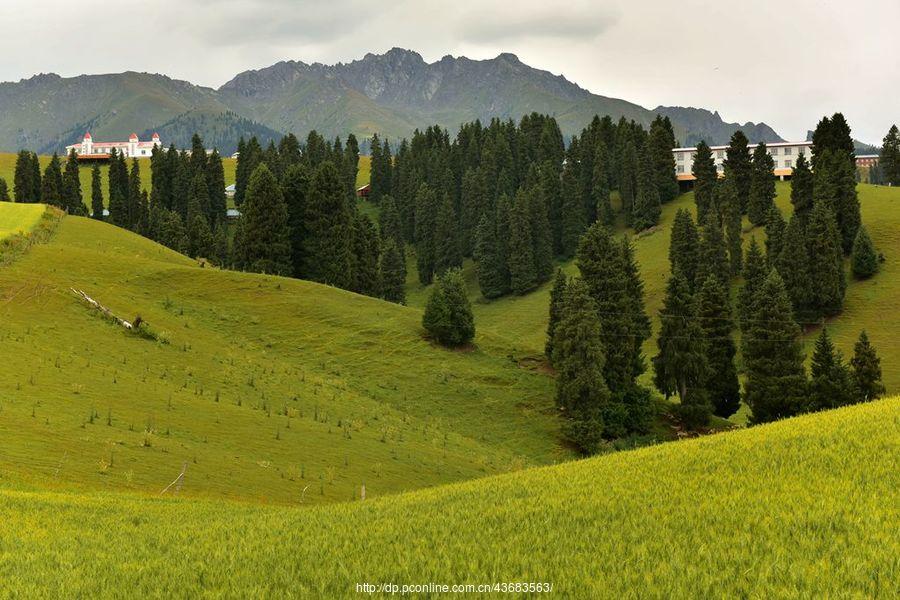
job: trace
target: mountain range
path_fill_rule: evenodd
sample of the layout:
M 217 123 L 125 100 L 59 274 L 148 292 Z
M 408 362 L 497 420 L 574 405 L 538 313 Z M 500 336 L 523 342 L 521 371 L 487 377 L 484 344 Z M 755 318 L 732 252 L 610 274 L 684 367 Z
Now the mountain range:
M 766 123 L 727 123 L 715 112 L 703 109 L 659 106 L 652 111 L 634 103 L 589 92 L 564 77 L 525 65 L 513 54 L 503 53 L 488 61 L 448 56 L 430 64 L 414 51 L 395 48 L 383 54 L 367 54 L 360 60 L 332 65 L 285 60 L 263 69 L 245 71 L 215 90 L 158 74 L 131 72 L 71 77 L 43 73 L 17 82 L 0 83 L 0 150 L 10 151 L 27 148 L 42 152 L 55 151 L 78 139 L 89 129 L 97 140 L 122 138 L 130 132 L 162 131 L 165 142 L 186 146 L 194 129 L 223 151 L 231 151 L 240 135 L 272 138 L 290 132 L 303 137 L 313 128 L 328 137 L 344 136 L 351 131 L 363 140 L 376 133 L 393 140 L 408 136 L 415 130 L 435 123 L 454 131 L 463 121 L 516 118 L 535 111 L 556 116 L 565 136 L 576 134 L 596 115 L 629 118 L 647 125 L 657 113 L 669 116 L 681 143 L 692 144 L 703 138 L 710 144 L 724 144 L 735 130 L 741 127 L 752 141 L 783 141 Z

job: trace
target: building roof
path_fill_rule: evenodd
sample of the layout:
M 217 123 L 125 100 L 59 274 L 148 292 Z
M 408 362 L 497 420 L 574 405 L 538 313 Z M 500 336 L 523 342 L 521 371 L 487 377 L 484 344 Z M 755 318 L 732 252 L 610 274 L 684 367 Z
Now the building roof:
M 778 147 L 812 146 L 812 141 L 796 141 L 794 142 L 780 142 L 766 143 L 766 148 Z M 696 150 L 696 147 L 681 147 L 673 149 L 673 152 L 682 151 L 692 151 Z M 727 150 L 729 146 L 727 145 L 720 145 L 716 146 L 710 146 L 710 150 Z M 753 148 L 756 144 L 748 144 L 749 148 Z

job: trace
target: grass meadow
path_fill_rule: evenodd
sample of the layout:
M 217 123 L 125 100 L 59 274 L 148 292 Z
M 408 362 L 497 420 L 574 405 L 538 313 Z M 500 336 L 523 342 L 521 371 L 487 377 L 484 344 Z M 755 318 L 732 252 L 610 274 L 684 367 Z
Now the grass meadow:
M 900 471 L 897 460 L 900 431 L 900 399 L 893 398 L 748 429 L 383 498 L 322 507 L 282 508 L 207 500 L 188 501 L 94 491 L 83 493 L 1 488 L 0 577 L 24 596 L 48 596 L 63 590 L 70 596 L 116 597 L 126 588 L 134 596 L 357 597 L 356 583 L 449 583 L 548 582 L 556 596 L 587 598 L 890 598 L 900 592 Z

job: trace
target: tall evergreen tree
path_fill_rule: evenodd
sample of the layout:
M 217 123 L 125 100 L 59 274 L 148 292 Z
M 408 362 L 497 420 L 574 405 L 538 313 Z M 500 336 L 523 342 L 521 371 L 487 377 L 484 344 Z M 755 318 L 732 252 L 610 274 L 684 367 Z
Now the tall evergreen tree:
M 62 195 L 63 187 L 63 182 L 61 164 L 58 155 L 54 153 L 50 161 L 45 169 L 43 177 L 41 181 L 40 196 L 42 203 L 59 207 L 63 207 L 63 199 Z
M 815 291 L 814 280 L 810 275 L 810 257 L 808 253 L 806 230 L 803 220 L 795 214 L 791 218 L 787 226 L 783 237 L 781 250 L 774 262 L 770 261 L 771 265 L 777 269 L 782 278 L 793 308 L 793 313 L 796 319 L 802 320 L 814 317 L 815 313 L 810 312 Z
M 109 217 L 109 221 L 113 224 L 120 227 L 128 227 L 127 178 L 123 183 L 118 161 L 118 153 L 114 147 L 110 153 L 108 176 L 108 190 L 109 202 L 108 207 Z
M 238 145 L 238 155 L 236 163 L 236 176 L 234 201 L 236 206 L 242 206 L 244 199 L 244 195 L 250 179 L 262 159 L 262 149 L 256 137 L 251 137 L 251 139 L 242 146 L 243 138 Z M 172 147 L 168 154 L 172 154 Z
M 880 360 L 865 331 L 863 330 L 854 346 L 854 354 L 850 361 L 853 379 L 855 383 L 859 401 L 867 401 L 877 399 L 886 393 L 882 380 L 882 372 L 880 364 Z
M 459 268 L 463 265 L 459 237 L 458 221 L 453 201 L 449 193 L 444 193 L 436 216 L 433 240 L 435 252 L 434 267 L 435 273 L 439 275 L 452 268 Z
M 18 153 L 15 166 L 14 177 L 14 197 L 16 202 L 21 203 L 32 203 L 37 202 L 40 198 L 40 171 L 38 166 L 37 179 L 35 182 L 34 173 L 32 167 L 32 153 L 26 150 L 22 150 Z
M 5 179 L 0 178 L 0 201 L 7 202 L 11 201 L 8 185 Z
M 545 348 L 545 355 L 552 363 L 553 357 L 553 345 L 556 328 L 563 314 L 563 307 L 567 291 L 568 279 L 562 269 L 557 269 L 552 288 L 550 292 L 549 315 Z
M 636 231 L 647 229 L 658 224 L 661 213 L 660 198 L 656 182 L 654 178 L 653 164 L 649 149 L 644 149 L 638 167 L 637 186 L 632 213 L 632 225 Z
M 807 233 L 807 244 L 810 261 L 810 280 L 815 283 L 812 306 L 817 316 L 833 316 L 841 311 L 846 287 L 840 236 L 832 211 L 822 202 L 816 202 L 810 217 Z
M 137 231 L 140 223 L 141 213 L 141 202 L 142 192 L 141 188 L 140 167 L 137 159 L 133 159 L 131 169 L 128 176 L 126 201 L 127 227 L 133 231 Z M 205 195 L 201 200 L 208 205 L 208 195 Z M 204 188 L 206 184 L 204 176 L 203 182 Z
M 697 146 L 692 166 L 692 173 L 695 179 L 694 186 L 694 192 L 698 223 L 704 223 L 706 219 L 706 214 L 714 202 L 714 192 L 718 177 L 717 169 L 710 148 L 704 141 L 700 141 Z
M 525 195 L 528 201 L 528 213 L 530 232 L 530 236 L 532 243 L 533 269 L 537 283 L 542 283 L 549 280 L 553 273 L 553 244 L 547 202 L 541 186 L 536 184 L 526 191 Z
M 104 208 L 100 167 L 96 164 L 92 167 L 91 180 L 91 217 L 98 220 L 104 220 L 103 212 Z
M 380 251 L 378 233 L 370 218 L 361 212 L 354 213 L 352 248 L 353 255 L 351 291 L 361 294 L 375 297 L 379 296 L 379 257 Z
M 794 213 L 802 219 L 806 220 L 811 212 L 813 207 L 814 195 L 814 177 L 804 153 L 800 152 L 792 171 L 791 184 L 791 201 L 794 209 Z
M 746 212 L 747 204 L 749 198 L 752 168 L 751 157 L 746 136 L 742 131 L 738 130 L 731 137 L 724 163 L 724 176 L 733 182 L 741 204 L 742 212 Z
M 388 301 L 400 304 L 405 304 L 406 263 L 403 251 L 398 248 L 395 239 L 387 237 L 383 245 L 379 265 L 379 278 L 382 298 Z
M 774 165 L 774 160 L 768 152 L 766 145 L 761 142 L 755 147 L 752 158 L 747 214 L 751 223 L 755 225 L 765 225 L 770 210 L 774 207 L 775 189 L 775 179 L 773 175 Z
M 716 213 L 710 210 L 707 214 L 707 219 L 701 230 L 699 249 L 699 257 L 696 281 L 704 282 L 709 275 L 715 276 L 723 286 L 728 287 L 730 280 L 731 268 L 729 263 L 725 241 Z
M 670 273 L 681 273 L 688 283 L 690 289 L 694 291 L 694 284 L 698 267 L 699 251 L 699 234 L 689 212 L 683 208 L 679 208 L 676 213 L 672 228 L 669 250 Z
M 592 200 L 599 220 L 607 225 L 612 225 L 615 217 L 610 200 L 610 180 L 611 164 L 610 155 L 606 145 L 600 140 L 597 144 L 594 156 L 594 164 L 592 180 Z M 676 183 L 676 195 L 677 193 L 677 181 Z M 671 151 L 669 153 L 671 159 Z
M 197 171 L 192 181 L 189 193 L 187 217 L 187 232 L 189 243 L 189 255 L 196 258 L 211 258 L 215 253 L 214 240 L 204 207 L 209 204 L 208 190 L 205 172 Z
M 827 328 L 823 327 L 821 333 L 816 342 L 811 363 L 811 377 L 809 386 L 808 409 L 814 411 L 834 408 L 851 404 L 855 402 L 857 397 L 850 371 L 843 361 L 841 354 L 835 348 L 827 332 Z
M 702 283 L 696 296 L 697 314 L 703 337 L 703 347 L 707 365 L 706 378 L 702 385 L 713 408 L 713 414 L 723 418 L 728 418 L 740 408 L 740 388 L 734 360 L 736 347 L 733 337 L 734 324 L 728 291 L 711 275 Z
M 510 275 L 510 284 L 513 292 L 520 295 L 532 290 L 538 284 L 535 270 L 534 247 L 532 241 L 532 233 L 529 215 L 530 198 L 527 192 L 520 190 L 514 199 L 510 213 L 509 253 L 507 263 Z
M 716 203 L 720 208 L 725 228 L 725 235 L 731 276 L 736 276 L 740 274 L 742 266 L 742 221 L 740 203 L 733 180 L 724 179 L 717 187 L 716 194 Z
M 306 201 L 306 233 L 304 246 L 305 266 L 302 270 L 309 279 L 345 289 L 349 288 L 352 281 L 352 255 L 353 221 L 348 201 L 345 183 L 342 175 L 332 162 L 324 161 L 317 166 L 312 176 Z
M 884 178 L 888 185 L 896 186 L 900 186 L 900 132 L 896 124 L 892 125 L 884 139 L 879 161 L 879 165 Z
M 506 267 L 502 264 L 499 252 L 496 227 L 492 218 L 486 214 L 481 217 L 476 233 L 476 240 L 473 255 L 476 265 L 476 272 L 480 290 L 483 296 L 489 299 L 498 297 L 506 293 L 506 288 L 503 273 Z
M 578 247 L 579 240 L 584 232 L 587 225 L 587 218 L 579 190 L 578 175 L 576 168 L 570 160 L 563 169 L 561 184 L 561 217 L 562 221 L 561 234 L 562 254 L 566 257 L 573 257 Z
M 472 168 L 467 170 L 463 176 L 461 188 L 460 241 L 464 255 L 471 255 L 474 250 L 475 240 L 475 233 L 482 214 L 486 211 L 487 194 L 482 177 L 477 169 Z
M 644 342 L 651 337 L 651 325 L 645 309 L 643 281 L 630 239 L 627 235 L 621 238 L 619 246 L 625 285 L 625 305 L 628 316 L 628 321 L 630 333 L 626 343 L 630 357 L 632 382 L 644 372 L 646 367 L 642 350 Z
M 288 213 L 288 221 L 291 234 L 291 253 L 292 273 L 295 278 L 305 278 L 306 257 L 305 253 L 307 233 L 306 223 L 308 198 L 311 177 L 308 166 L 301 162 L 295 162 L 286 169 L 281 184 L 284 199 Z
M 800 330 L 792 318 L 792 307 L 782 280 L 777 271 L 773 270 L 767 277 L 754 299 L 755 310 L 752 318 L 742 325 L 742 349 L 746 378 L 744 398 L 751 410 L 751 422 L 762 423 L 792 416 L 801 412 L 805 404 L 806 378 L 803 363 L 804 358 L 798 338 Z
M 659 352 L 652 360 L 654 371 L 654 385 L 667 397 L 677 393 L 682 403 L 678 412 L 688 427 L 707 425 L 711 411 L 703 384 L 708 380 L 703 333 L 696 312 L 696 306 L 686 279 L 681 273 L 675 273 L 669 279 L 660 315 L 661 327 L 657 342 Z
M 752 236 L 746 253 L 743 268 L 744 283 L 738 294 L 738 312 L 742 328 L 746 328 L 752 318 L 755 311 L 755 298 L 768 273 L 766 263 L 755 237 Z
M 225 218 L 227 207 L 227 203 L 225 191 L 225 179 L 223 161 L 217 150 L 215 148 L 207 158 L 205 172 L 209 196 L 208 211 L 207 217 L 209 222 L 213 224 L 220 220 Z
M 679 188 L 675 173 L 676 164 L 672 149 L 677 145 L 671 123 L 668 118 L 657 115 L 650 127 L 648 136 L 647 145 L 658 195 L 661 203 L 665 203 L 674 199 L 678 194 Z
M 605 361 L 604 345 L 596 306 L 586 284 L 576 278 L 567 287 L 559 321 L 554 332 L 552 361 L 557 370 L 556 403 L 567 418 L 566 435 L 584 453 L 595 452 L 604 434 L 603 410 L 610 402 L 610 392 L 604 379 Z
M 73 148 L 68 155 L 62 179 L 62 201 L 63 207 L 69 214 L 80 215 L 86 215 L 87 212 L 83 202 L 80 182 L 77 156 Z
M 874 245 L 865 228 L 866 227 L 859 227 L 851 255 L 851 262 L 852 272 L 855 278 L 860 279 L 864 279 L 872 276 L 877 272 L 879 267 L 878 258 Z
M 446 346 L 462 346 L 472 341 L 475 333 L 475 324 L 471 306 L 466 293 L 465 283 L 461 271 L 457 269 L 452 269 L 439 276 L 426 305 L 423 315 L 423 326 L 430 336 L 439 343 Z
M 766 240 L 765 239 L 766 256 L 770 266 L 775 266 L 784 244 L 785 229 L 787 225 L 778 206 L 773 205 L 770 209 L 767 218 L 765 226 Z M 798 225 L 802 225 L 803 221 L 798 221 Z M 806 230 L 802 226 L 800 230 Z M 794 215 L 797 215 L 796 210 Z
M 639 162 L 637 149 L 633 141 L 629 138 L 626 142 L 620 156 L 619 163 L 618 183 L 621 202 L 626 224 L 630 226 L 633 224 L 633 213 L 637 191 L 637 180 L 639 168 Z
M 379 213 L 379 227 L 382 239 L 385 240 L 390 239 L 394 240 L 396 246 L 401 250 L 404 246 L 404 236 L 402 219 L 396 203 L 392 196 L 387 195 L 382 197 L 381 204 L 381 209 Z
M 416 209 L 415 214 L 415 242 L 418 277 L 421 284 L 428 285 L 432 282 L 434 274 L 436 257 L 435 238 L 434 234 L 436 225 L 438 209 L 438 202 L 436 193 L 424 182 L 419 188 L 415 198 Z
M 235 249 L 236 258 L 240 266 L 247 271 L 280 275 L 290 275 L 292 269 L 290 240 L 291 234 L 288 219 L 288 212 L 281 189 L 274 175 L 265 164 L 261 164 L 256 169 L 248 181 Z M 344 274 L 349 270 L 349 265 L 345 264 Z

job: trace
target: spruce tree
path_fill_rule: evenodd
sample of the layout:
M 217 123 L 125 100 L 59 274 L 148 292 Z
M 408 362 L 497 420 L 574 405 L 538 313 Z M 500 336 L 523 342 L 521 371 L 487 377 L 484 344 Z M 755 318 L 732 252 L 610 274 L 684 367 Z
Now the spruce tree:
M 562 255 L 568 258 L 574 256 L 577 250 L 579 241 L 587 225 L 587 218 L 579 190 L 578 178 L 576 169 L 571 162 L 567 162 L 562 174 L 561 189 L 561 217 L 562 221 L 561 234 Z
M 553 273 L 553 246 L 547 201 L 541 186 L 536 184 L 525 192 L 528 203 L 528 214 L 531 240 L 532 244 L 533 269 L 537 283 L 542 283 L 549 280 Z
M 638 164 L 637 186 L 632 213 L 632 225 L 637 232 L 657 225 L 661 214 L 660 197 L 654 176 L 652 158 L 648 149 L 645 149 Z
M 218 150 L 214 149 L 211 154 L 207 157 L 205 174 L 206 176 L 209 198 L 207 218 L 210 223 L 215 223 L 221 219 L 225 219 L 227 208 L 227 203 L 225 191 L 225 179 L 223 162 Z
M 553 284 L 550 293 L 548 326 L 547 329 L 547 337 L 545 345 L 545 355 L 552 364 L 553 354 L 553 343 L 556 329 L 563 313 L 563 307 L 566 295 L 568 283 L 568 279 L 562 269 L 557 269 Z
M 379 257 L 380 251 L 378 233 L 370 218 L 361 212 L 354 213 L 352 248 L 352 279 L 350 290 L 363 295 L 378 297 L 379 293 Z
M 804 153 L 801 151 L 792 170 L 791 183 L 791 202 L 794 209 L 794 213 L 802 219 L 806 220 L 811 212 L 813 207 L 814 195 L 814 177 Z
M 289 276 L 292 270 L 290 239 L 291 235 L 288 219 L 288 212 L 281 189 L 274 175 L 265 164 L 260 164 L 249 178 L 239 226 L 240 230 L 239 241 L 236 245 L 235 251 L 240 266 L 246 271 Z M 349 264 L 344 264 L 344 274 L 349 270 Z
M 851 253 L 854 240 L 861 225 L 861 218 L 860 205 L 856 189 L 857 183 L 856 178 L 857 172 L 854 159 L 845 151 L 841 151 L 835 157 L 835 166 L 838 170 L 836 177 L 837 192 L 836 219 L 841 238 L 843 254 L 847 255 Z
M 87 213 L 83 203 L 77 156 L 73 148 L 68 155 L 63 175 L 63 184 L 62 191 L 63 207 L 69 214 L 80 215 L 86 215 Z
M 421 285 L 429 285 L 432 281 L 434 276 L 436 256 L 435 232 L 438 210 L 438 202 L 436 193 L 424 182 L 419 188 L 415 198 L 415 241 L 418 276 Z
M 394 239 L 388 237 L 384 243 L 379 263 L 379 278 L 382 298 L 388 301 L 400 304 L 406 304 L 405 288 L 406 278 L 406 264 L 403 251 L 399 249 Z
M 879 161 L 879 166 L 883 175 L 884 179 L 888 185 L 896 186 L 900 186 L 900 131 L 896 125 L 892 125 L 884 139 Z
M 776 268 L 781 276 L 792 305 L 794 317 L 801 321 L 815 316 L 815 312 L 810 312 L 816 287 L 810 273 L 810 257 L 807 250 L 807 237 L 803 219 L 793 214 L 785 230 L 780 253 L 775 261 L 770 265 Z
M 781 253 L 784 242 L 786 223 L 779 208 L 774 205 L 770 208 L 765 227 L 766 238 L 765 243 L 766 253 L 766 257 L 771 267 L 775 265 Z M 797 215 L 796 210 L 794 215 Z
M 655 182 L 660 202 L 666 203 L 674 199 L 678 194 L 679 188 L 675 173 L 676 165 L 672 150 L 676 145 L 673 129 L 668 117 L 657 115 L 650 127 L 647 142 Z
M 877 253 L 872 241 L 865 228 L 861 226 L 858 230 L 851 255 L 851 262 L 852 272 L 855 278 L 860 279 L 865 279 L 874 275 L 878 270 L 879 266 Z
M 346 186 L 342 174 L 332 162 L 326 160 L 317 166 L 311 178 L 305 212 L 306 235 L 304 244 L 305 276 L 312 280 L 345 289 L 349 288 L 353 279 L 352 266 L 353 220 L 348 201 Z
M 633 140 L 628 139 L 625 144 L 620 157 L 618 179 L 622 211 L 625 217 L 626 225 L 632 226 L 633 222 L 633 214 L 637 189 L 637 181 L 639 166 L 638 152 Z
M 710 149 L 705 141 L 700 141 L 697 146 L 692 166 L 692 173 L 695 178 L 694 187 L 694 193 L 698 223 L 705 223 L 706 215 L 713 203 L 715 187 L 718 180 L 718 172 Z
M 676 213 L 673 224 L 669 248 L 670 273 L 682 273 L 690 288 L 693 291 L 698 267 L 699 251 L 699 234 L 689 212 L 683 208 L 679 208 Z
M 599 220 L 607 225 L 613 225 L 615 217 L 610 200 L 610 185 L 609 185 L 611 166 L 609 151 L 601 139 L 597 144 L 594 156 L 594 165 L 592 179 L 592 199 Z M 676 183 L 676 194 L 677 192 L 677 181 Z M 669 153 L 671 159 L 671 151 Z
M 740 274 L 742 266 L 742 221 L 740 204 L 733 181 L 726 179 L 717 186 L 716 195 L 716 203 L 720 208 L 724 221 L 730 273 L 733 277 Z
M 5 179 L 0 178 L 0 201 L 7 202 L 11 201 L 8 185 Z
M 15 202 L 22 203 L 30 203 L 37 202 L 40 197 L 40 173 L 38 169 L 38 184 L 36 188 L 34 184 L 32 168 L 32 154 L 26 150 L 21 150 L 17 156 L 14 173 L 13 190 Z
M 530 202 L 529 194 L 521 189 L 516 195 L 511 208 L 509 220 L 509 252 L 507 260 L 507 264 L 510 275 L 510 285 L 512 292 L 521 295 L 526 293 L 535 288 L 538 282 L 535 270 L 534 247 L 532 241 L 532 235 L 529 206 Z
M 241 207 L 243 203 L 246 189 L 249 183 L 249 179 L 255 171 L 262 158 L 262 150 L 256 137 L 252 137 L 247 143 L 243 144 L 243 149 L 239 141 L 238 148 L 238 157 L 236 163 L 236 176 L 234 201 L 236 206 Z M 169 155 L 173 154 L 174 146 L 169 149 Z
M 461 271 L 455 268 L 439 276 L 437 280 L 424 310 L 422 323 L 429 336 L 442 345 L 453 347 L 465 345 L 473 340 L 475 332 L 475 325 L 470 303 L 466 293 L 465 284 Z
M 728 287 L 730 280 L 731 268 L 728 258 L 726 246 L 721 226 L 714 211 L 708 211 L 707 218 L 700 232 L 699 257 L 696 281 L 704 282 L 709 275 L 713 275 L 723 286 Z
M 697 314 L 703 337 L 703 347 L 708 368 L 706 373 L 707 377 L 702 385 L 713 408 L 713 414 L 723 418 L 728 418 L 740 408 L 740 388 L 734 360 L 736 352 L 736 347 L 733 337 L 734 324 L 728 290 L 721 285 L 716 278 L 710 276 L 702 283 L 696 296 Z
M 629 336 L 627 346 L 630 357 L 632 384 L 646 369 L 642 348 L 644 342 L 651 337 L 651 325 L 645 309 L 643 281 L 630 239 L 627 235 L 622 237 L 619 243 L 619 248 L 625 285 L 625 305 L 628 316 Z
M 486 213 L 481 219 L 476 231 L 476 240 L 473 255 L 476 265 L 476 272 L 480 290 L 483 296 L 489 299 L 502 296 L 506 291 L 503 274 L 506 267 L 501 261 L 499 254 L 497 234 L 494 222 Z
M 751 410 L 751 423 L 762 423 L 792 416 L 802 411 L 805 404 L 806 378 L 803 363 L 804 358 L 798 338 L 801 331 L 793 319 L 791 303 L 780 276 L 776 270 L 772 270 L 759 289 L 754 300 L 755 309 L 752 318 L 742 325 L 742 352 L 746 376 L 744 398 Z
M 462 255 L 460 247 L 458 223 L 453 201 L 449 193 L 444 193 L 436 216 L 433 240 L 435 254 L 434 259 L 434 272 L 439 275 L 452 268 L 460 268 L 462 264 Z
M 291 234 L 292 270 L 293 277 L 302 278 L 306 276 L 304 269 L 306 265 L 305 245 L 308 232 L 306 225 L 308 196 L 310 184 L 310 174 L 308 166 L 301 162 L 295 162 L 288 167 L 283 176 L 281 186 L 288 213 L 288 220 Z
M 823 327 L 820 335 L 817 339 L 812 357 L 807 409 L 815 411 L 845 406 L 853 403 L 858 399 L 849 368 L 844 363 L 840 352 L 836 350 L 827 332 L 827 328 Z
M 92 167 L 91 180 L 91 217 L 98 220 L 104 220 L 103 212 L 104 208 L 100 167 L 96 164 Z
M 189 243 L 188 254 L 193 257 L 210 259 L 215 253 L 213 234 L 209 225 L 204 207 L 209 201 L 206 177 L 204 171 L 198 171 L 192 181 L 188 198 L 187 231 Z
M 815 283 L 811 300 L 812 308 L 817 316 L 833 316 L 841 311 L 846 287 L 840 234 L 832 212 L 823 202 L 816 202 L 810 217 L 807 233 L 807 244 L 810 262 L 810 280 Z
M 754 150 L 752 158 L 747 214 L 751 223 L 758 226 L 765 224 L 770 210 L 774 207 L 775 189 L 775 179 L 773 175 L 774 160 L 768 152 L 765 143 L 760 142 Z
M 751 157 L 746 136 L 742 131 L 738 130 L 731 137 L 723 165 L 725 178 L 731 180 L 735 187 L 738 198 L 741 204 L 742 212 L 746 212 L 747 204 L 749 198 L 752 168 Z
M 63 207 L 63 181 L 60 161 L 58 155 L 54 153 L 44 172 L 41 182 L 40 194 L 41 202 L 52 206 Z
M 39 202 L 41 197 L 42 183 L 40 161 L 38 155 L 32 152 L 28 154 L 30 158 L 30 165 L 28 168 L 29 174 L 31 195 L 29 200 L 26 201 L 33 203 Z
M 744 283 L 737 295 L 738 312 L 742 328 L 746 327 L 749 323 L 755 310 L 755 297 L 766 278 L 768 271 L 766 263 L 755 237 L 752 236 L 746 253 L 743 268 Z
M 461 187 L 460 241 L 463 254 L 469 256 L 473 253 L 475 244 L 475 233 L 482 214 L 486 209 L 486 190 L 478 169 L 468 169 L 463 176 Z M 386 201 L 382 200 L 382 212 Z
M 121 176 L 121 172 L 118 166 L 118 153 L 114 147 L 110 153 L 108 176 L 108 188 L 109 202 L 108 207 L 109 217 L 109 221 L 113 224 L 120 227 L 127 227 L 128 220 L 127 203 L 127 181 L 123 183 Z
M 133 231 L 137 231 L 140 223 L 141 201 L 142 192 L 141 188 L 140 167 L 137 159 L 133 159 L 131 168 L 127 182 L 126 209 L 127 217 L 127 227 Z M 201 200 L 201 207 L 208 203 L 208 193 Z M 206 182 L 204 177 L 202 182 L 205 189 Z M 207 219 L 204 213 L 203 218 Z
M 603 437 L 604 429 L 602 412 L 610 402 L 610 393 L 604 377 L 605 361 L 604 347 L 597 307 L 585 283 L 576 278 L 567 286 L 559 320 L 554 332 L 552 361 L 558 373 L 556 383 L 556 403 L 568 420 L 564 430 L 567 438 L 586 454 L 596 451 Z
M 880 360 L 865 331 L 863 330 L 854 346 L 854 354 L 850 361 L 853 379 L 855 383 L 859 401 L 867 401 L 877 399 L 886 393 L 882 380 L 882 372 L 880 364 Z
M 686 279 L 681 273 L 675 273 L 669 279 L 660 315 L 661 328 L 657 339 L 658 353 L 652 360 L 655 387 L 667 397 L 677 393 L 681 401 L 678 413 L 687 425 L 691 428 L 707 424 L 711 411 L 703 385 L 708 378 L 703 332 L 697 319 L 696 306 Z

